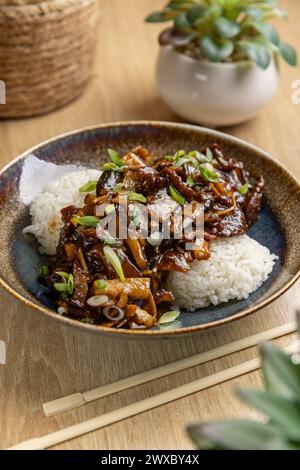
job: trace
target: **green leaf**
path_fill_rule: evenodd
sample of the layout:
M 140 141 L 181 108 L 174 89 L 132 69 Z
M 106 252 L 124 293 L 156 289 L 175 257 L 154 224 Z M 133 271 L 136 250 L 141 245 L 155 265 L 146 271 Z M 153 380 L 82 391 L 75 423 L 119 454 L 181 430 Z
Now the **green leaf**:
M 279 425 L 282 432 L 291 439 L 298 440 L 300 441 L 300 403 L 296 403 L 271 392 L 256 390 L 241 390 L 239 393 L 241 397 L 268 416 L 267 417 L 271 418 L 272 422 Z
M 186 201 L 184 197 L 177 189 L 172 186 L 169 186 L 169 190 L 171 198 L 176 202 L 181 205 L 184 205 Z
M 270 64 L 271 59 L 271 55 L 269 49 L 264 45 L 258 42 L 252 41 L 248 41 L 244 40 L 238 42 L 239 47 L 244 51 L 248 58 L 254 62 L 257 66 L 264 70 L 267 69 Z
M 267 425 L 259 422 L 238 420 L 239 421 L 230 421 L 210 423 L 205 423 L 198 425 L 190 425 L 187 429 L 188 433 L 198 448 L 207 450 L 216 449 L 241 450 L 280 449 L 296 448 L 283 439 L 276 426 L 269 424 Z
M 262 369 L 265 383 L 268 390 L 288 399 L 294 400 L 299 400 L 300 394 L 300 366 L 293 363 L 289 355 L 285 353 L 271 343 L 265 343 L 260 346 L 260 351 L 262 363 Z
M 174 20 L 174 24 L 175 28 L 180 29 L 184 28 L 188 28 L 191 26 L 189 20 L 188 20 L 186 12 L 179 14 Z
M 146 23 L 147 22 L 152 23 L 157 23 L 162 22 L 169 21 L 169 19 L 165 14 L 164 12 L 154 12 L 150 14 L 145 18 Z
M 234 50 L 234 46 L 232 41 L 226 40 L 221 41 L 217 41 L 213 39 L 209 36 L 205 36 L 200 39 L 200 45 L 203 55 L 208 59 L 213 62 L 220 62 L 230 56 Z
M 262 15 L 262 11 L 258 8 L 253 6 L 243 6 L 240 10 L 250 17 L 258 20 L 259 19 L 260 19 Z
M 207 7 L 203 5 L 196 5 L 188 10 L 187 14 L 187 18 L 190 23 L 194 23 L 201 18 L 206 17 L 209 13 L 209 11 Z
M 79 188 L 79 192 L 83 193 L 90 192 L 94 191 L 96 189 L 97 185 L 97 181 L 93 180 L 90 180 L 84 185 Z
M 236 36 L 240 33 L 241 29 L 238 23 L 231 21 L 224 17 L 219 17 L 221 18 L 217 18 L 214 22 L 214 26 L 217 33 L 222 37 L 226 39 L 228 39 L 232 38 Z
M 170 311 L 166 312 L 161 316 L 159 320 L 159 324 L 164 324 L 172 322 L 177 319 L 180 314 L 180 311 L 176 310 L 172 311 Z
M 291 46 L 285 43 L 281 43 L 280 46 L 280 53 L 283 58 L 288 64 L 292 66 L 296 66 L 297 64 L 297 53 L 295 49 Z
M 76 217 L 72 219 L 70 220 L 75 223 L 81 225 L 88 227 L 96 228 L 100 220 L 98 217 L 94 216 L 83 216 L 81 217 Z
M 253 25 L 257 31 L 259 31 L 263 36 L 266 39 L 277 47 L 279 47 L 280 43 L 280 40 L 279 35 L 277 31 L 274 27 L 274 26 L 268 23 L 258 22 L 253 22 Z

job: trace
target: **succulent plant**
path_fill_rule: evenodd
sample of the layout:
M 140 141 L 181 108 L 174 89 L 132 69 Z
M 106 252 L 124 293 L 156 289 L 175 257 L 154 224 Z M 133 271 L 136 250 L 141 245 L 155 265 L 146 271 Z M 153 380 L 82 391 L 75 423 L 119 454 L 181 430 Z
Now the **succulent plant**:
M 241 420 L 195 424 L 189 426 L 187 430 L 191 438 L 199 449 L 212 450 L 222 449 L 233 450 L 293 450 L 300 449 L 300 363 L 296 364 L 291 357 L 272 344 L 266 343 L 260 347 L 262 369 L 265 385 L 265 390 L 244 390 L 238 392 L 241 397 L 269 418 L 267 422 L 261 422 Z
M 294 66 L 298 63 L 295 48 L 281 41 L 278 32 L 269 20 L 276 17 L 287 18 L 287 11 L 279 7 L 278 0 L 170 0 L 162 11 L 151 13 L 145 20 L 152 23 L 173 21 L 173 26 L 165 30 L 160 34 L 159 41 L 161 45 L 171 45 L 180 50 L 199 59 L 206 59 L 212 62 L 233 62 L 245 60 L 250 60 L 257 64 L 260 68 L 265 69 L 269 66 L 272 55 L 281 55 L 287 63 Z

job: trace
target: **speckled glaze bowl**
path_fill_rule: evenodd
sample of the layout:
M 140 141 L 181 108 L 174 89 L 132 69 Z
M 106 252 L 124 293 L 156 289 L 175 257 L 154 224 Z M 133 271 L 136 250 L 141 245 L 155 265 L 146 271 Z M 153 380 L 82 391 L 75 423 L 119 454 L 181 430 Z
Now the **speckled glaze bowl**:
M 122 335 L 130 338 L 145 337 L 161 337 L 194 333 L 238 319 L 256 311 L 274 300 L 289 288 L 300 275 L 300 185 L 289 172 L 268 154 L 249 144 L 233 137 L 216 131 L 189 125 L 163 122 L 139 122 L 113 123 L 85 129 L 56 137 L 29 150 L 8 165 L 0 174 L 0 243 L 1 247 L 0 284 L 18 299 L 33 308 L 39 315 L 43 315 L 62 324 L 79 328 L 85 331 L 114 336 Z M 87 324 L 58 315 L 53 301 L 46 288 L 37 281 L 37 274 L 40 267 L 45 261 L 38 252 L 36 240 L 22 234 L 22 230 L 30 221 L 28 208 L 19 201 L 18 188 L 23 162 L 30 153 L 41 159 L 59 164 L 74 163 L 97 169 L 107 158 L 106 148 L 113 148 L 122 153 L 140 143 L 158 155 L 172 154 L 179 149 L 192 150 L 199 147 L 208 146 L 216 142 L 220 144 L 225 154 L 243 161 L 246 168 L 255 174 L 262 174 L 266 182 L 265 197 L 259 221 L 250 229 L 249 234 L 277 255 L 278 259 L 268 280 L 246 300 L 229 302 L 190 313 L 183 311 L 177 321 L 167 326 L 156 327 L 150 330 L 118 330 Z

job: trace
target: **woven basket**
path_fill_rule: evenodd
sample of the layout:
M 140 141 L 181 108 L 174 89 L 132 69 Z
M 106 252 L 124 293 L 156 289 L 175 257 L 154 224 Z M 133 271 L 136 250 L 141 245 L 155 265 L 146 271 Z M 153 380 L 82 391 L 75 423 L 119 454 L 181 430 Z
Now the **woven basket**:
M 0 118 L 30 116 L 51 111 L 73 100 L 81 94 L 88 82 L 91 76 L 96 41 L 97 9 L 98 0 L 0 0 L 0 80 L 5 83 L 6 91 L 6 104 L 0 104 Z

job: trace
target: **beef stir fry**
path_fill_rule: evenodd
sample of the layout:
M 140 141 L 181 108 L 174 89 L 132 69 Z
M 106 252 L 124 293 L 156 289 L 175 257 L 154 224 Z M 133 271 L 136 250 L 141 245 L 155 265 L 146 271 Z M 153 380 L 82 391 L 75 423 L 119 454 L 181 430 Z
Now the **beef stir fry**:
M 174 308 L 175 300 L 172 293 L 165 288 L 169 271 L 187 272 L 193 260 L 204 260 L 210 257 L 209 242 L 219 237 L 230 237 L 246 233 L 249 227 L 258 219 L 264 185 L 263 177 L 253 178 L 243 167 L 242 163 L 224 156 L 219 146 L 215 144 L 210 148 L 191 152 L 179 151 L 174 155 L 156 159 L 144 148 L 137 147 L 122 157 L 115 151 L 109 150 L 111 162 L 104 164 L 102 173 L 98 181 L 90 181 L 79 190 L 86 193 L 83 207 L 68 206 L 61 210 L 63 224 L 56 253 L 44 280 L 58 298 L 58 313 L 86 322 L 117 328 L 152 328 L 157 322 L 161 314 Z M 141 217 L 140 207 L 156 216 L 157 226 L 161 227 L 164 220 L 170 219 L 170 235 L 176 232 L 175 212 L 189 203 L 193 207 L 200 204 L 204 207 L 204 239 L 187 250 L 187 242 L 195 241 L 195 234 L 184 233 L 182 237 L 161 238 L 159 232 L 143 237 L 132 236 L 130 229 L 125 239 L 120 236 L 118 223 L 116 236 L 112 237 L 99 223 L 105 219 L 107 223 L 112 218 L 118 221 L 121 217 L 124 196 L 127 196 L 128 210 L 124 224 L 138 229 L 149 220 Z M 192 227 L 194 223 L 194 212 L 191 218 Z

